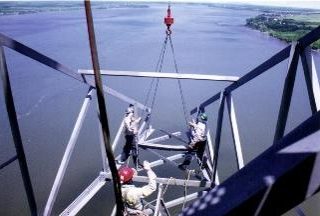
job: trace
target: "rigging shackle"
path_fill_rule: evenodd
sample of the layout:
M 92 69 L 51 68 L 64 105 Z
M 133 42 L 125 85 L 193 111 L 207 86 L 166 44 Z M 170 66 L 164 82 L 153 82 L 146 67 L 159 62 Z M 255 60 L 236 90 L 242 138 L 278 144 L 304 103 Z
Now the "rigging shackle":
M 166 34 L 169 35 L 171 34 L 171 28 L 170 30 L 171 25 L 174 23 L 174 19 L 175 18 L 171 17 L 171 11 L 170 4 L 168 4 L 167 15 L 164 19 L 164 22 L 167 27 Z

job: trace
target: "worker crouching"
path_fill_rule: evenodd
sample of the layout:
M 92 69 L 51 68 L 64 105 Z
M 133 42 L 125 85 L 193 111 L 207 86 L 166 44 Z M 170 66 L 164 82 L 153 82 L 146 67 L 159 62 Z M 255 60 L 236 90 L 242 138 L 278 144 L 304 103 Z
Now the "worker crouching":
M 156 174 L 152 170 L 148 161 L 144 161 L 143 166 L 144 170 L 146 170 L 149 180 L 148 184 L 142 187 L 137 187 L 133 184 L 132 180 L 137 171 L 127 166 L 123 166 L 119 168 L 118 172 L 121 184 L 122 197 L 125 207 L 125 211 L 124 215 L 131 216 L 143 216 L 148 215 L 144 210 L 143 199 L 151 195 L 157 189 L 156 180 Z
M 187 167 L 191 162 L 194 155 L 196 155 L 198 159 L 200 162 L 200 168 L 204 168 L 205 164 L 204 157 L 204 152 L 206 147 L 207 139 L 207 121 L 208 117 L 205 113 L 201 113 L 198 117 L 196 121 L 194 120 L 190 122 L 189 121 L 190 131 L 190 142 L 188 146 L 188 151 L 185 155 L 184 161 L 179 166 L 179 168 L 185 170 Z

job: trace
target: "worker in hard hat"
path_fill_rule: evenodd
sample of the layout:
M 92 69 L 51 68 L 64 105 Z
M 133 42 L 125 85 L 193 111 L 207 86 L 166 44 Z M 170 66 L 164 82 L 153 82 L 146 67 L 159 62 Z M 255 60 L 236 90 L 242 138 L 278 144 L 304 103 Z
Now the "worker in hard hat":
M 119 168 L 118 173 L 120 180 L 121 184 L 122 198 L 124 203 L 125 209 L 125 215 L 148 215 L 144 211 L 144 206 L 142 200 L 152 194 L 157 189 L 156 180 L 156 174 L 152 170 L 149 162 L 145 161 L 144 160 L 143 165 L 144 169 L 147 173 L 149 181 L 148 184 L 142 187 L 136 187 L 132 182 L 133 177 L 136 173 L 135 169 L 129 167 L 125 165 Z
M 122 155 L 121 153 L 121 158 L 122 159 L 118 160 L 118 163 L 123 165 L 130 155 L 130 152 L 132 152 L 132 156 L 134 164 L 137 169 L 138 163 L 138 142 L 137 138 L 139 126 L 139 122 L 141 121 L 141 118 L 135 116 L 135 112 L 134 105 L 130 104 L 125 113 L 124 124 L 125 128 L 124 133 L 126 142 L 123 148 Z
M 190 130 L 190 142 L 188 146 L 188 151 L 185 155 L 184 161 L 178 167 L 185 170 L 188 165 L 190 165 L 192 159 L 195 154 L 198 158 L 201 164 L 201 166 L 203 166 L 204 158 L 203 158 L 206 145 L 207 141 L 207 123 L 208 117 L 205 113 L 201 113 L 198 117 L 197 120 L 193 120 L 189 122 Z

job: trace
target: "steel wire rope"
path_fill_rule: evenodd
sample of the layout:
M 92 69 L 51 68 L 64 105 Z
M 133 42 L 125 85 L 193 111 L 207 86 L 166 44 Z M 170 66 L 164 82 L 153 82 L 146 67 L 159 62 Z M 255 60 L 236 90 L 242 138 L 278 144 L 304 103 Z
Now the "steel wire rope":
M 151 109 L 153 109 L 155 102 L 156 97 L 159 85 L 159 83 L 160 79 L 158 77 L 156 80 L 156 84 L 153 96 L 152 98 Z M 162 57 L 160 63 L 159 67 L 159 71 L 157 72 L 161 72 L 162 71 L 164 59 L 167 45 L 168 38 L 167 36 L 164 42 L 165 45 Z
M 186 125 L 188 125 L 188 117 L 186 101 L 183 93 L 182 85 L 180 79 L 177 80 L 178 82 L 179 91 L 180 95 L 182 104 Z M 174 64 L 175 70 L 178 75 L 179 72 L 178 67 L 175 54 L 174 48 L 172 40 L 171 35 L 169 35 L 169 40 L 171 48 Z
M 147 105 L 149 101 L 149 99 L 153 86 L 153 85 L 156 80 L 156 84 L 154 90 L 154 91 L 151 102 L 150 111 L 148 112 L 147 110 L 147 114 L 145 118 L 146 126 L 146 128 L 149 128 L 151 120 L 151 115 L 154 107 L 155 101 L 155 99 L 157 92 L 159 84 L 159 78 L 153 78 L 149 86 L 149 90 L 148 90 L 145 102 L 145 105 Z M 161 51 L 156 65 L 155 71 L 157 72 L 161 72 L 164 60 L 164 58 L 166 50 L 168 38 L 168 36 L 167 34 L 163 43 Z
M 163 199 L 163 197 L 167 191 L 168 188 L 170 184 L 168 184 L 172 181 L 175 181 L 176 179 L 172 177 L 170 177 L 166 183 L 166 185 L 161 195 L 161 199 Z M 149 202 L 144 205 L 144 209 L 146 209 L 146 206 L 150 205 L 158 200 L 156 199 L 153 200 Z
M 158 72 L 159 68 L 159 66 L 161 59 L 164 54 L 163 53 L 166 46 L 167 35 L 166 37 L 163 44 L 162 45 L 162 46 L 159 57 L 157 61 L 156 67 L 155 68 L 155 72 Z M 151 82 L 150 83 L 147 94 L 144 104 L 147 105 L 147 104 L 149 100 L 150 95 L 153 85 L 153 84 L 156 79 L 157 78 L 153 78 Z
M 188 189 L 187 186 L 188 188 L 187 183 L 189 182 L 191 174 L 191 172 L 193 172 L 192 170 L 188 170 L 188 171 L 185 184 L 184 187 L 184 198 L 182 206 L 182 211 L 185 207 L 186 202 L 187 190 Z

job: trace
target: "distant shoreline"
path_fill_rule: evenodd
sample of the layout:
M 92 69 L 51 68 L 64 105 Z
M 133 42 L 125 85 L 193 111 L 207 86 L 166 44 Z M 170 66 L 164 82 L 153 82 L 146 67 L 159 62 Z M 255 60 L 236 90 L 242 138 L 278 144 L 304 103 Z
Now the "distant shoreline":
M 307 13 L 293 14 L 289 13 L 285 14 L 275 13 L 269 13 L 261 14 L 253 18 L 246 19 L 246 26 L 260 31 L 266 33 L 271 36 L 286 42 L 291 42 L 297 40 L 312 30 L 320 26 L 320 12 L 318 13 Z M 320 39 L 311 45 L 312 49 L 317 50 L 315 51 L 320 51 Z
M 0 16 L 13 15 L 18 15 L 31 14 L 45 12 L 54 12 L 75 10 L 79 10 L 84 9 L 84 5 L 82 1 L 77 1 L 0 1 Z M 278 6 L 264 5 L 259 5 L 244 3 L 225 3 L 203 2 L 173 2 L 170 4 L 178 6 L 179 4 L 194 5 L 205 5 L 209 7 L 214 7 L 230 9 L 241 10 L 248 10 L 255 11 L 263 13 L 268 13 L 273 11 L 282 12 L 287 12 L 289 11 L 295 13 L 300 12 L 307 13 L 311 12 L 320 11 L 320 9 Z M 167 4 L 166 1 L 120 1 L 107 1 L 91 2 L 92 9 L 102 9 L 125 8 L 148 8 L 150 4 Z
M 221 8 L 239 10 L 246 10 L 260 12 L 261 14 L 253 18 L 246 19 L 246 26 L 258 30 L 278 39 L 289 43 L 298 39 L 315 28 L 320 25 L 320 10 L 313 9 L 280 7 L 247 4 L 205 3 L 184 3 L 187 4 L 205 5 L 214 8 Z M 63 12 L 81 10 L 84 8 L 83 2 L 75 1 L 47 2 L 49 1 L 17 2 L 0 2 L 0 16 L 21 15 L 33 14 L 45 12 Z M 151 6 L 148 4 L 155 4 L 159 3 L 164 4 L 164 2 L 132 2 L 120 1 L 118 2 L 115 1 L 111 2 L 92 2 L 92 9 L 106 9 L 129 8 L 147 8 Z M 312 48 L 320 52 L 320 40 L 312 44 Z M 174 5 L 183 4 L 183 3 L 171 3 Z
M 42 1 L 20 2 L 5 2 L 7 1 L 1 2 L 0 0 L 0 16 L 16 15 L 35 14 L 35 13 L 48 12 L 72 11 L 79 10 L 84 10 L 84 6 L 83 2 L 79 1 L 61 1 L 59 2 L 55 1 L 49 2 L 51 1 Z M 129 2 L 92 2 L 91 6 L 93 10 L 94 9 L 104 9 L 125 8 L 146 8 L 150 7 L 146 4 Z

